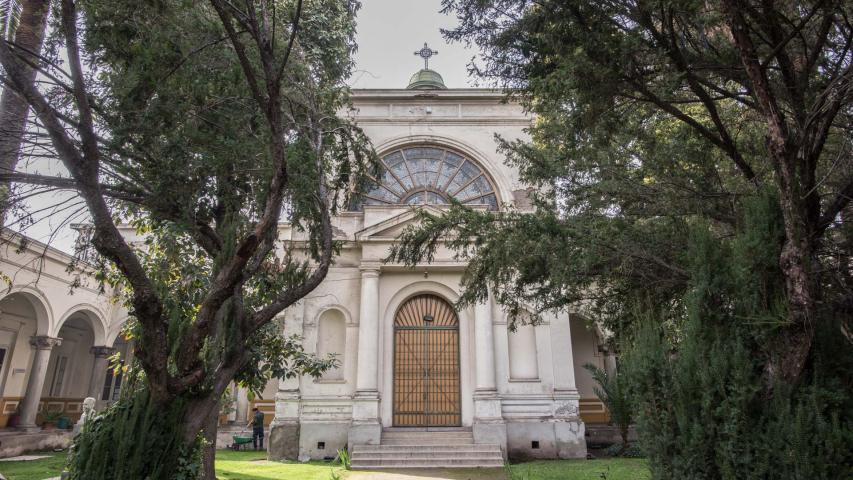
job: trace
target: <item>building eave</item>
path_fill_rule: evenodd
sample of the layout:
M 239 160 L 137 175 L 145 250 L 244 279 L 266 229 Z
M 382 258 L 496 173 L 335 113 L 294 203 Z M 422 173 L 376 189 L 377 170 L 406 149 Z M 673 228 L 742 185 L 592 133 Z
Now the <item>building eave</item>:
M 440 100 L 447 99 L 460 100 L 464 99 L 469 100 L 473 99 L 490 100 L 502 100 L 508 97 L 504 91 L 498 89 L 476 88 L 449 88 L 451 89 L 433 90 L 388 89 L 351 89 L 351 97 L 353 101 L 400 99 L 415 100 L 421 99 L 428 100 Z

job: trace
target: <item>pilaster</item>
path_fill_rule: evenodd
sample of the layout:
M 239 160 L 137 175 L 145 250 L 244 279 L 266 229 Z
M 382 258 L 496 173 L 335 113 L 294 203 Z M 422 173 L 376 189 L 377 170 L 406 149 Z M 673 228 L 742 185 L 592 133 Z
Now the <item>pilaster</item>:
M 284 378 L 279 380 L 278 391 L 275 396 L 275 416 L 271 423 L 268 444 L 268 455 L 271 460 L 295 460 L 299 459 L 300 429 L 299 417 L 301 408 L 300 377 Z M 285 318 L 283 332 L 283 336 L 302 335 L 304 317 L 304 300 L 300 300 L 285 312 Z M 244 417 L 240 417 L 241 404 L 238 399 L 238 415 L 237 422 L 245 424 L 248 413 L 248 400 L 246 400 L 245 412 Z
M 574 372 L 574 360 L 572 348 L 571 327 L 569 314 L 557 314 L 550 322 L 550 330 L 554 377 L 553 404 L 553 414 L 555 433 L 555 445 L 557 458 L 584 458 L 586 454 L 585 426 L 579 415 L 579 394 L 576 386 Z

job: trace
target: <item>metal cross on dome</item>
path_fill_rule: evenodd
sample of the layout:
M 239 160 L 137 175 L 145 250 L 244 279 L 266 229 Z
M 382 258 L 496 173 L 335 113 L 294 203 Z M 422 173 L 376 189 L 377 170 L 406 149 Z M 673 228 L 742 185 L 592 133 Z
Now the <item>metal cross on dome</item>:
M 428 69 L 428 64 L 429 58 L 439 53 L 438 51 L 430 49 L 425 41 L 423 48 L 419 50 L 414 52 L 414 56 L 415 55 L 419 56 L 424 59 L 425 65 L 424 69 Z

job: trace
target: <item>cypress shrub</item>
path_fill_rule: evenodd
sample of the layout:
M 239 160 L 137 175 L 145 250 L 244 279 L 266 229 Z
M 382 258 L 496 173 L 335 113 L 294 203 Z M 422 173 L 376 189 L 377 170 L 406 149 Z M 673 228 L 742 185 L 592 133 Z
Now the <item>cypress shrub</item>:
M 853 369 L 851 350 L 840 332 L 840 323 L 829 314 L 816 319 L 815 348 L 805 377 L 799 385 L 769 385 L 763 371 L 767 360 L 764 346 L 786 319 L 778 261 L 782 235 L 776 200 L 769 196 L 751 200 L 737 234 L 720 236 L 709 224 L 693 224 L 691 242 L 688 251 L 692 283 L 684 302 L 687 312 L 682 322 L 659 322 L 661 316 L 647 310 L 638 314 L 640 327 L 624 342 L 623 375 L 627 375 L 635 407 L 641 449 L 648 456 L 654 479 L 853 479 L 853 401 L 847 379 Z

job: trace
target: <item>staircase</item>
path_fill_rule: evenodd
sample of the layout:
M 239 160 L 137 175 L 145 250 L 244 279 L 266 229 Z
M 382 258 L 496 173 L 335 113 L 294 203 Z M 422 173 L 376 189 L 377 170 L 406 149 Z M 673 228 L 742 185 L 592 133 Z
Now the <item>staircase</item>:
M 499 468 L 503 466 L 502 452 L 498 444 L 475 444 L 471 430 L 462 429 L 435 431 L 416 431 L 409 429 L 389 429 L 382 432 L 380 445 L 354 445 L 351 454 L 351 468 L 356 469 L 452 468 Z

